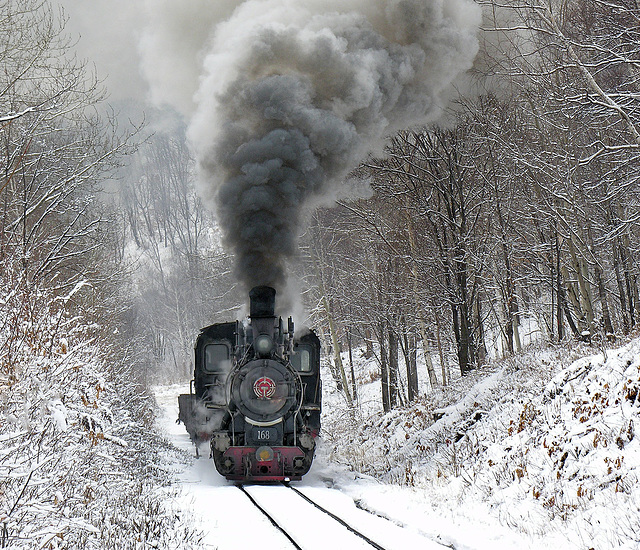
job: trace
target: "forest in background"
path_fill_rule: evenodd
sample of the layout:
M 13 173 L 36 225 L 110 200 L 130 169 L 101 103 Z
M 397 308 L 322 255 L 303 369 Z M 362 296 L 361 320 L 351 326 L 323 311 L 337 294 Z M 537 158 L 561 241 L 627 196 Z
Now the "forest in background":
M 349 406 L 357 393 L 356 383 L 336 351 L 362 345 L 379 361 L 385 411 L 418 398 L 417 354 L 426 357 L 430 387 L 436 387 L 490 360 L 519 352 L 529 343 L 550 343 L 576 339 L 602 345 L 634 330 L 639 314 L 637 203 L 639 130 L 639 7 L 633 1 L 528 1 L 515 3 L 483 2 L 484 15 L 480 53 L 473 70 L 453 93 L 439 123 L 428 128 L 406 130 L 390 138 L 383 157 L 368 159 L 351 174 L 353 179 L 371 187 L 369 199 L 340 199 L 335 207 L 308 211 L 308 229 L 301 238 L 300 262 L 292 266 L 310 317 L 303 321 L 321 333 L 333 375 Z M 193 161 L 179 130 L 167 135 L 159 132 L 141 147 L 124 182 L 124 244 L 134 242 L 145 292 L 137 294 L 136 319 L 155 358 L 172 372 L 189 375 L 192 335 L 206 323 L 229 317 L 245 301 L 233 278 L 232 263 L 217 240 L 214 219 L 193 188 Z
M 292 266 L 310 317 L 302 321 L 318 330 L 329 353 L 333 374 L 351 404 L 357 389 L 337 351 L 362 344 L 379 362 L 385 411 L 418 398 L 417 356 L 425 354 L 430 387 L 435 387 L 494 358 L 516 353 L 528 344 L 580 339 L 599 345 L 635 330 L 640 310 L 638 286 L 638 200 L 640 8 L 633 0 L 525 0 L 518 2 L 481 1 L 484 13 L 480 52 L 472 72 L 459 82 L 438 125 L 404 131 L 389 138 L 384 156 L 368 158 L 351 176 L 370 185 L 370 198 L 341 199 L 335 207 L 307 212 L 308 229 L 301 239 L 300 261 Z M 43 0 L 3 5 L 2 163 L 0 257 L 4 282 L 2 377 L 10 385 L 16 377 L 16 356 L 33 346 L 23 324 L 51 308 L 80 322 L 128 368 L 132 380 L 185 379 L 190 375 L 193 338 L 204 324 L 234 317 L 246 299 L 234 282 L 233 261 L 220 243 L 214 216 L 197 195 L 194 162 L 186 141 L 184 124 L 175 114 L 147 109 L 144 124 L 117 126 L 117 121 L 142 120 L 139 105 L 107 106 L 98 78 L 73 56 L 73 40 L 65 37 L 64 24 Z M 9 296 L 19 305 L 9 308 Z
M 463 374 L 491 359 L 519 352 L 528 343 L 579 339 L 601 345 L 633 330 L 638 321 L 638 187 L 640 40 L 637 1 L 526 1 L 512 3 L 482 2 L 485 12 L 481 51 L 467 87 L 461 87 L 440 126 L 402 132 L 390 139 L 384 158 L 370 158 L 355 173 L 371 182 L 373 197 L 317 212 L 305 240 L 311 293 L 319 306 L 315 312 L 338 342 L 346 343 L 350 334 L 378 344 L 384 410 L 416 399 L 418 388 L 415 371 L 417 349 L 424 349 L 431 387 L 447 382 L 455 368 Z M 407 368 L 404 387 L 398 383 L 398 352 Z

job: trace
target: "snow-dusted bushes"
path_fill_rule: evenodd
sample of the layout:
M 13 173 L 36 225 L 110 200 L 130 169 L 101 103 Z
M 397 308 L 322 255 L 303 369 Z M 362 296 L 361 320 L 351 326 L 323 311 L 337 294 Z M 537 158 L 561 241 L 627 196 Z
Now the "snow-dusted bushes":
M 326 440 L 333 458 L 356 470 L 393 483 L 409 485 L 426 491 L 434 507 L 482 506 L 504 524 L 540 540 L 569 541 L 577 548 L 635 548 L 640 536 L 640 444 L 638 419 L 640 414 L 640 340 L 636 339 L 619 349 L 593 355 L 595 349 L 584 346 L 533 351 L 458 379 L 451 387 L 437 391 L 408 408 L 365 420 L 353 436 L 353 422 L 331 423 L 332 432 Z
M 164 505 L 170 495 L 166 473 L 158 452 L 166 445 L 147 428 L 153 404 L 120 361 L 121 354 L 114 353 L 116 341 L 93 340 L 88 331 L 95 332 L 96 327 L 87 325 L 86 319 L 71 315 L 64 303 L 71 297 L 58 298 L 43 289 L 21 287 L 8 261 L 0 285 L 5 291 L 0 301 L 1 376 L 0 381 L 0 547 L 23 548 L 172 548 L 197 546 L 197 534 L 176 526 L 179 519 Z
M 636 436 L 640 406 L 638 391 L 640 387 L 640 341 L 635 340 L 623 348 L 577 361 L 554 377 L 539 396 L 523 403 L 519 418 L 510 422 L 503 440 L 490 446 L 485 455 L 484 475 L 492 475 L 499 483 L 480 485 L 491 500 L 504 500 L 503 492 L 508 492 L 511 498 L 502 505 L 511 507 L 511 520 L 522 524 L 532 508 L 539 521 L 530 527 L 542 530 L 547 522 L 566 524 L 564 530 L 579 533 L 595 548 L 634 546 L 640 538 L 640 492 L 637 488 L 640 475 L 640 441 Z M 523 457 L 519 466 L 514 459 L 516 455 Z M 502 470 L 501 476 L 494 471 L 497 467 Z M 490 465 L 487 457 L 494 457 Z

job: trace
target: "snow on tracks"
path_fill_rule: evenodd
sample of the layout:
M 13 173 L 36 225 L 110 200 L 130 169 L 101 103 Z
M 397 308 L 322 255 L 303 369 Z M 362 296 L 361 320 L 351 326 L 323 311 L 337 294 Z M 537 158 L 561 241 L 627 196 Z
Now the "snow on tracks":
M 304 487 L 296 488 L 289 486 L 243 485 L 238 487 L 248 496 L 250 500 L 289 541 L 289 547 L 305 550 L 325 550 L 329 547 L 340 549 L 390 550 L 412 548 L 420 548 L 426 550 L 442 550 L 442 545 L 401 528 L 385 519 L 373 515 L 356 507 L 352 499 L 335 489 Z

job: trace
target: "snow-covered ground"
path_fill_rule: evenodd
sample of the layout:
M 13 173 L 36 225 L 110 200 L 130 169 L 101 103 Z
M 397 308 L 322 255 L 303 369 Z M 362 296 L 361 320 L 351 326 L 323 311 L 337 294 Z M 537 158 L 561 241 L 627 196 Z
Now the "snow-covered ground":
M 536 548 L 525 539 L 498 525 L 490 515 L 477 510 L 461 509 L 455 514 L 439 514 L 432 506 L 427 492 L 413 488 L 396 486 L 379 482 L 368 476 L 351 472 L 346 467 L 327 462 L 327 453 L 320 449 L 311 471 L 296 487 L 389 550 L 415 548 L 427 550 L 449 547 L 459 550 L 494 550 L 498 548 Z M 193 518 L 196 529 L 203 533 L 202 547 L 220 549 L 291 548 L 290 544 L 231 482 L 227 481 L 216 472 L 212 461 L 206 459 L 206 449 L 202 451 L 203 458 L 195 459 L 192 445 L 183 426 L 177 424 L 177 395 L 183 390 L 182 386 L 156 387 L 156 398 L 161 410 L 158 420 L 159 428 L 175 446 L 191 453 L 184 464 L 175 463 L 179 484 L 182 488 L 181 497 L 173 503 L 185 518 Z M 331 520 L 319 525 L 323 518 L 305 513 L 305 509 L 290 503 L 291 492 L 280 486 L 260 486 L 253 488 L 268 505 L 268 509 L 282 515 L 296 540 L 304 541 L 304 549 L 353 548 L 358 546 L 340 546 L 344 529 Z
M 410 407 L 384 415 L 375 410 L 379 381 L 361 387 L 361 401 L 367 403 L 353 419 L 345 414 L 342 396 L 325 379 L 324 422 L 326 429 L 311 472 L 296 486 L 318 501 L 339 509 L 342 517 L 361 526 L 363 510 L 375 521 L 362 530 L 385 548 L 437 548 L 445 546 L 459 550 L 562 547 L 568 549 L 640 548 L 640 491 L 637 487 L 640 464 L 640 441 L 637 437 L 640 400 L 640 340 L 635 340 L 618 349 L 597 353 L 593 347 L 535 350 L 460 379 L 448 389 L 433 392 Z M 291 547 L 235 486 L 220 477 L 208 459 L 189 459 L 175 466 L 183 495 L 174 505 L 196 518 L 208 548 L 252 548 L 265 543 L 276 549 Z M 158 423 L 171 442 L 193 457 L 193 450 L 183 426 L 175 424 L 179 386 L 157 388 L 157 399 L 162 411 Z M 282 487 L 259 487 L 259 494 L 271 507 L 297 517 Z M 319 530 L 311 519 L 302 515 L 296 521 L 300 529 Z M 320 548 L 330 548 L 333 532 L 323 527 Z M 355 370 L 366 380 L 371 364 L 360 360 Z

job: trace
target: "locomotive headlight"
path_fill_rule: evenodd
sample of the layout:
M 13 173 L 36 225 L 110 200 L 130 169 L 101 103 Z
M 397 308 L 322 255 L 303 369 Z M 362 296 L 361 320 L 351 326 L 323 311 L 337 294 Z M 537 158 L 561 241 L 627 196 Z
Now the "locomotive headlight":
M 261 446 L 256 451 L 256 459 L 260 462 L 268 462 L 274 460 L 274 452 L 272 448 L 265 446 Z
M 272 351 L 274 346 L 273 341 L 269 335 L 263 334 L 256 337 L 254 341 L 254 348 L 257 354 L 264 357 L 270 355 Z

